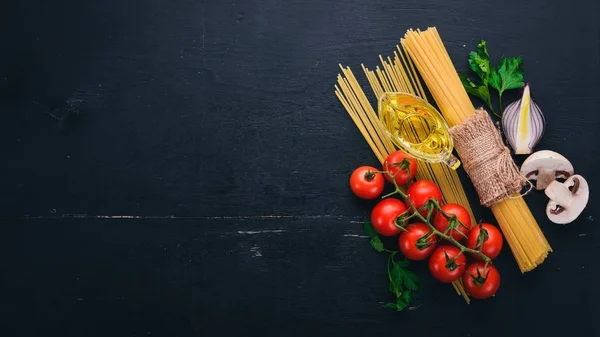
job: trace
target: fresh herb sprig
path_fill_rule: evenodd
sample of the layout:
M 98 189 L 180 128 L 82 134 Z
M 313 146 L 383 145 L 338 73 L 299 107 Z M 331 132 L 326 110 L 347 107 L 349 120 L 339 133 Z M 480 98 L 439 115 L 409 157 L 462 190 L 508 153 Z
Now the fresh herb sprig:
M 460 226 L 465 227 L 454 215 L 444 212 L 436 199 L 430 199 L 418 209 L 396 182 L 395 178 L 399 171 L 392 174 L 389 170 L 378 172 L 386 175 L 395 187 L 394 191 L 381 198 L 386 198 L 397 194 L 409 209 L 395 219 L 394 223 L 401 231 L 407 231 L 406 227 L 411 219 L 426 224 L 431 231 L 419 240 L 427 241 L 430 235 L 434 235 L 438 238 L 444 240 L 460 249 L 460 253 L 451 259 L 447 260 L 446 266 L 453 265 L 458 257 L 466 252 L 475 255 L 485 262 L 485 269 L 492 260 L 481 251 L 481 246 L 488 234 L 485 230 L 481 231 L 477 239 L 479 245 L 475 250 L 468 247 L 455 240 L 450 233 L 453 229 L 457 231 Z M 389 254 L 387 268 L 388 277 L 390 282 L 389 289 L 396 297 L 396 303 L 386 303 L 386 307 L 402 311 L 411 303 L 414 293 L 420 290 L 420 282 L 418 276 L 408 269 L 410 263 L 408 259 L 397 261 L 395 256 L 400 252 L 386 249 L 380 237 L 370 222 L 365 221 L 363 228 L 370 241 L 371 246 L 379 253 L 384 252 Z M 432 223 L 434 212 L 448 219 L 448 226 L 444 232 L 439 231 Z M 428 210 L 426 215 L 421 214 L 421 210 Z
M 477 46 L 477 50 L 469 52 L 469 67 L 481 79 L 481 83 L 476 83 L 464 74 L 459 74 L 462 83 L 468 94 L 479 98 L 486 103 L 494 115 L 500 118 L 503 110 L 502 105 L 502 94 L 507 90 L 520 88 L 524 85 L 523 70 L 521 66 L 522 61 L 522 57 L 501 57 L 499 64 L 497 68 L 491 67 L 486 41 L 482 39 Z M 489 89 L 490 86 L 498 91 L 498 95 L 500 114 L 494 110 Z
M 395 295 L 396 301 L 392 303 L 387 303 L 386 307 L 399 311 L 403 310 L 410 305 L 414 297 L 414 293 L 421 290 L 420 281 L 417 275 L 408 269 L 410 263 L 408 259 L 396 260 L 396 255 L 400 252 L 385 249 L 382 241 L 370 222 L 365 221 L 364 226 L 364 232 L 369 237 L 371 246 L 378 252 L 384 252 L 389 253 L 387 268 L 389 282 L 389 291 Z

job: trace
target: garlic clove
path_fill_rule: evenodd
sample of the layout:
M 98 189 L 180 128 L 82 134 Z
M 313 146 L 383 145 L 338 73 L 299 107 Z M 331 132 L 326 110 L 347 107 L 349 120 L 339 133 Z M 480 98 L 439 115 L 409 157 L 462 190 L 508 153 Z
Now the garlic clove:
M 544 133 L 545 127 L 545 119 L 539 107 L 531 97 L 529 84 L 524 86 L 522 98 L 516 101 L 507 106 L 503 113 L 502 120 L 501 119 L 503 131 L 509 144 L 516 154 L 530 154 L 541 139 Z

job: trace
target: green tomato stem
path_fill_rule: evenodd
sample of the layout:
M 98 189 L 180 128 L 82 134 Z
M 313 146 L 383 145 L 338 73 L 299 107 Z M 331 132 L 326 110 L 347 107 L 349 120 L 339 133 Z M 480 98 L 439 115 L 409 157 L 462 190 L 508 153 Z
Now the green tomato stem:
M 391 196 L 395 194 L 397 194 L 397 192 L 395 191 L 392 192 L 387 194 L 383 196 L 382 195 L 382 199 L 384 199 Z
M 499 95 L 499 101 L 500 115 L 496 114 L 500 119 L 501 117 L 501 115 L 503 111 L 502 108 L 502 92 L 500 92 Z
M 442 211 L 438 201 L 434 199 L 431 199 L 427 202 L 434 207 L 428 210 L 427 217 L 424 217 L 404 192 L 399 187 L 393 179 L 391 180 L 395 187 L 395 191 L 387 195 L 399 194 L 404 201 L 408 204 L 409 208 L 414 213 L 410 216 L 415 217 L 427 225 L 434 234 L 448 241 L 461 250 L 461 253 L 466 252 L 476 255 L 482 258 L 482 260 L 486 262 L 486 266 L 492 260 L 480 251 L 469 248 L 463 245 L 451 236 L 437 230 L 431 223 L 431 217 L 433 214 L 434 210 L 436 211 L 449 220 L 452 217 Z M 387 174 L 391 174 L 388 171 Z

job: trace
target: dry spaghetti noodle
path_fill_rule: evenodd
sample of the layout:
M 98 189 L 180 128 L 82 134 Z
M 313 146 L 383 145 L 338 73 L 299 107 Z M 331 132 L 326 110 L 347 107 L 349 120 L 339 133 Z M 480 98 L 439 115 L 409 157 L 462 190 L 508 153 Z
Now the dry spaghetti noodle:
M 402 45 L 416 65 L 420 74 L 424 80 L 448 124 L 452 126 L 459 124 L 475 113 L 475 109 L 462 85 L 455 69 L 436 29 L 430 28 L 425 31 L 417 31 L 409 30 L 401 41 Z M 491 206 L 492 211 L 498 222 L 514 255 L 521 272 L 530 271 L 545 260 L 551 248 L 525 202 L 518 194 Z
M 383 127 L 379 122 L 377 116 L 351 70 L 340 66 L 344 76 L 339 75 L 335 93 L 381 163 L 383 162 L 388 154 L 396 150 Z M 395 53 L 394 63 L 389 57 L 387 62 L 381 57 L 383 71 L 377 67 L 375 73 L 362 66 L 365 74 L 377 98 L 385 91 L 393 91 L 410 93 L 426 99 L 423 88 L 412 65 L 408 66 L 402 52 L 398 49 L 403 60 Z M 441 189 L 446 202 L 458 203 L 464 206 L 472 216 L 472 223 L 476 223 L 471 209 L 457 173 L 443 164 L 433 164 L 420 161 L 419 164 L 420 168 L 417 172 L 417 178 L 434 181 Z M 463 296 L 467 303 L 471 302 L 461 282 L 456 280 L 453 285 L 458 294 Z M 414 136 L 418 138 L 418 130 L 413 129 Z

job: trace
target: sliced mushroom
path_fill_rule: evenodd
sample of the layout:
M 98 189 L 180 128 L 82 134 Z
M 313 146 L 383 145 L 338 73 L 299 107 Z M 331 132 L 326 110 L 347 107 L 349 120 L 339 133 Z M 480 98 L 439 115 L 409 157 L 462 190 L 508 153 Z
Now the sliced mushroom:
M 545 190 L 545 194 L 550 198 L 546 210 L 548 218 L 553 222 L 559 224 L 567 224 L 575 220 L 582 212 L 588 203 L 589 195 L 589 188 L 585 179 L 579 175 L 573 175 L 567 179 L 564 183 L 555 180 L 549 184 Z
M 574 170 L 572 164 L 563 156 L 553 151 L 547 150 L 542 150 L 534 153 L 527 158 L 523 163 L 521 167 L 521 175 L 530 180 L 536 180 L 536 189 L 543 190 L 553 181 L 558 178 L 565 179 L 574 174 Z

